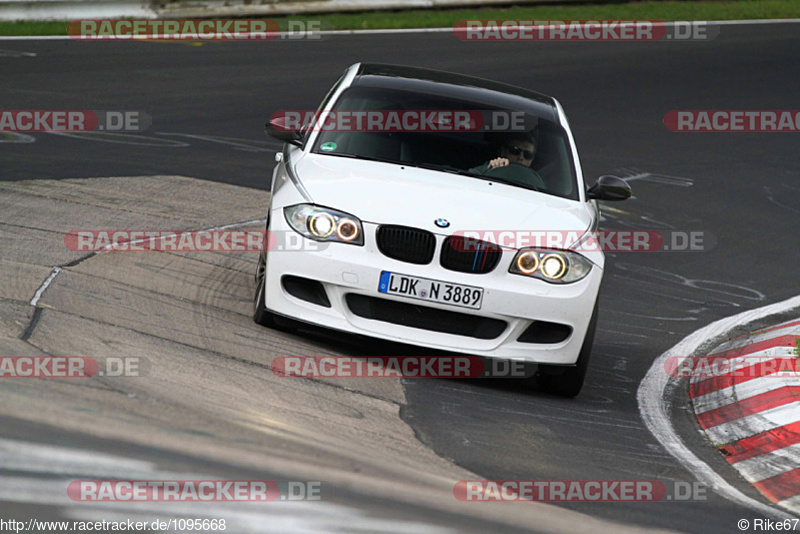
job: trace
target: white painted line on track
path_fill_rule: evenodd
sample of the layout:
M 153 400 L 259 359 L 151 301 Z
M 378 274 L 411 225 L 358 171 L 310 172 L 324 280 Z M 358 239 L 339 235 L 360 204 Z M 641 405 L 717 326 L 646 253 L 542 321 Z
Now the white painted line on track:
M 693 354 L 705 343 L 715 338 L 723 336 L 737 326 L 775 314 L 785 312 L 800 306 L 800 295 L 781 302 L 740 313 L 731 317 L 720 319 L 692 333 L 656 359 L 641 382 L 637 395 L 640 413 L 645 424 L 664 449 L 703 483 L 725 498 L 774 518 L 793 519 L 794 516 L 746 496 L 730 484 L 699 458 L 686 446 L 674 430 L 670 417 L 673 395 L 681 380 L 669 376 L 665 371 L 665 364 L 668 358 L 687 357 Z
M 434 33 L 444 33 L 453 31 L 453 27 L 441 27 L 437 28 L 423 28 L 389 29 L 351 30 L 326 30 L 315 32 L 315 35 L 380 35 Z M 751 25 L 774 24 L 800 23 L 800 19 L 762 19 L 760 20 L 742 20 L 700 21 L 692 21 L 695 22 L 704 22 L 710 25 Z M 31 40 L 73 40 L 80 41 L 82 40 L 66 35 L 57 35 L 53 36 L 0 36 L 0 41 Z M 676 21 L 666 21 L 663 25 L 668 26 L 674 25 Z M 116 41 L 126 40 L 130 41 L 130 39 L 117 39 Z M 173 42 L 182 42 L 179 38 Z M 221 36 L 224 34 L 214 34 Z
M 61 268 L 56 266 L 48 277 L 37 290 L 34 295 L 31 301 L 30 300 L 30 305 L 35 307 L 40 299 L 42 295 L 47 288 L 52 282 L 61 270 Z

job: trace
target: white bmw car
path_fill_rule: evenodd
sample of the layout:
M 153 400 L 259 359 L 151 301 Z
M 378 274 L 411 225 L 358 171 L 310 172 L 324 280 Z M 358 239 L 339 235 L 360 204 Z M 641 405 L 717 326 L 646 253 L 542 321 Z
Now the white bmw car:
M 287 318 L 323 327 L 437 349 L 538 364 L 538 383 L 544 390 L 568 396 L 579 394 L 592 349 L 604 262 L 603 252 L 578 246 L 599 224 L 598 200 L 620 200 L 630 197 L 630 187 L 619 178 L 603 177 L 587 190 L 576 147 L 564 111 L 555 99 L 529 90 L 468 76 L 418 68 L 373 64 L 356 64 L 347 69 L 322 102 L 316 116 L 337 119 L 305 121 L 299 129 L 288 128 L 285 116 L 271 120 L 266 132 L 285 142 L 273 175 L 266 230 L 278 236 L 292 235 L 307 245 L 290 252 L 261 252 L 257 267 L 254 321 L 274 328 Z

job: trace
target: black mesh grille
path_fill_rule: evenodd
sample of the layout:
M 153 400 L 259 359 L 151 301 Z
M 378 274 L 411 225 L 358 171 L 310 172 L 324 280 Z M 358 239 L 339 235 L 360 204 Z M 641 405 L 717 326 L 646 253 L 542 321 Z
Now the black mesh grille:
M 404 262 L 423 265 L 430 263 L 434 255 L 436 242 L 433 234 L 423 230 L 408 227 L 387 225 L 378 227 L 376 240 L 379 250 L 388 257 Z
M 498 264 L 502 255 L 502 250 L 498 245 L 491 243 L 461 236 L 450 236 L 445 241 L 442 247 L 440 262 L 443 267 L 449 270 L 467 273 L 483 274 L 491 272 Z
M 351 312 L 359 317 L 427 330 L 464 336 L 480 339 L 494 339 L 501 335 L 508 325 L 505 321 L 411 304 L 355 294 L 347 294 L 346 301 Z

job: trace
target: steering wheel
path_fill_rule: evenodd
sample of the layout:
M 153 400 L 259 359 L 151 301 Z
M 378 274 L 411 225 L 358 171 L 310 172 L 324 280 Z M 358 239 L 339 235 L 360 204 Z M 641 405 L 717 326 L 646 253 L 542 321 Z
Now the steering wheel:
M 495 177 L 519 183 L 526 186 L 534 188 L 539 191 L 547 189 L 546 185 L 540 175 L 530 167 L 514 162 L 510 162 L 507 166 L 497 167 L 489 169 L 483 174 L 488 177 Z

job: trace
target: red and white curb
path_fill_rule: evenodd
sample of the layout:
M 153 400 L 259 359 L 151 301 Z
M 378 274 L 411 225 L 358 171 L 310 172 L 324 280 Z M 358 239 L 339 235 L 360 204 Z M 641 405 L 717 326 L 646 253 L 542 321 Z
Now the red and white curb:
M 670 361 L 684 359 L 700 354 L 700 349 L 711 340 L 723 338 L 736 328 L 780 314 L 790 313 L 800 308 L 800 295 L 785 300 L 742 312 L 713 322 L 691 333 L 654 360 L 641 382 L 637 394 L 640 414 L 645 425 L 662 447 L 669 454 L 700 482 L 709 487 L 712 491 L 736 504 L 750 509 L 768 518 L 779 520 L 794 519 L 797 515 L 773 504 L 768 504 L 744 494 L 701 459 L 685 444 L 672 424 L 673 403 L 685 380 L 672 373 L 665 372 Z
M 800 513 L 800 360 L 797 343 L 800 338 L 800 320 L 794 320 L 720 345 L 707 355 L 714 358 L 733 359 L 746 362 L 746 367 L 734 366 L 727 372 L 712 376 L 697 376 L 690 379 L 689 393 L 699 425 L 710 441 L 716 445 L 730 463 L 770 501 L 794 513 Z

